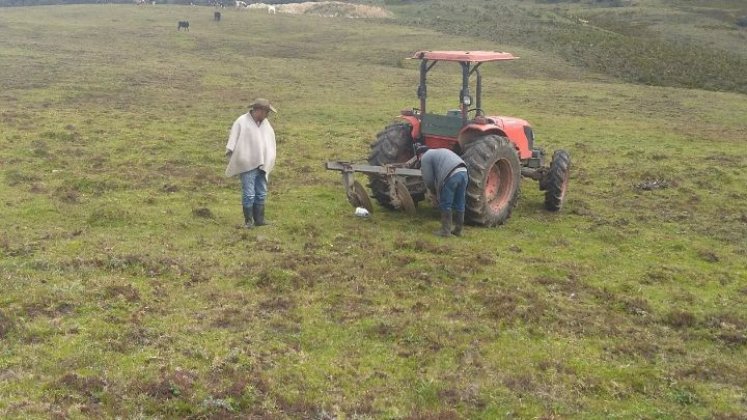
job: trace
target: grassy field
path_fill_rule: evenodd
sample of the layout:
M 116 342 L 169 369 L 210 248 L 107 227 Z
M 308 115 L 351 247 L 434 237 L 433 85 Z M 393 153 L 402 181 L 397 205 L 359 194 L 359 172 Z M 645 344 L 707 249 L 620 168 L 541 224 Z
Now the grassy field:
M 216 24 L 210 7 L 92 5 L 1 9 L 0 14 L 0 413 L 3 418 L 161 417 L 239 418 L 746 418 L 747 404 L 747 101 L 743 94 L 624 84 L 603 73 L 568 64 L 565 57 L 509 44 L 446 35 L 393 23 L 226 11 Z M 574 164 L 566 207 L 558 214 L 545 213 L 536 183 L 524 180 L 520 202 L 507 224 L 495 229 L 468 228 L 464 238 L 436 238 L 437 210 L 423 204 L 415 218 L 378 208 L 371 219 L 357 219 L 345 198 L 339 174 L 322 170 L 325 159 L 365 160 L 371 140 L 402 108 L 416 106 L 417 63 L 403 59 L 418 49 L 470 49 L 510 50 L 523 59 L 485 68 L 484 109 L 530 120 L 543 148 L 570 150 Z M 271 98 L 280 112 L 272 118 L 278 137 L 278 165 L 270 181 L 269 227 L 242 230 L 238 180 L 224 178 L 224 146 L 231 123 L 256 95 Z M 434 109 L 452 108 L 458 74 L 446 71 L 433 78 Z M 177 20 L 190 20 L 190 32 L 176 32 Z

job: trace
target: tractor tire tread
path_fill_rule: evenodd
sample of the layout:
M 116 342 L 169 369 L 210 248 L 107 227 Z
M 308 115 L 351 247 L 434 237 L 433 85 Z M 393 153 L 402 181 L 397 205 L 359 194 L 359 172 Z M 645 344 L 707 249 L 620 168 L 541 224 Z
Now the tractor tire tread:
M 564 150 L 556 150 L 553 155 L 551 162 L 549 171 L 541 182 L 542 189 L 545 189 L 545 208 L 550 211 L 559 211 L 562 207 L 565 198 L 569 173 L 571 162 L 570 155 Z
M 413 141 L 411 133 L 413 125 L 402 122 L 398 122 L 389 125 L 379 132 L 375 141 L 370 145 L 371 151 L 368 158 L 368 164 L 375 166 L 380 166 L 388 164 L 407 162 L 414 154 L 412 149 Z M 389 191 L 389 186 L 386 176 L 369 174 L 369 186 L 375 199 L 385 208 L 394 209 L 393 200 Z M 425 187 L 421 179 L 417 177 L 401 177 L 411 194 L 415 204 L 424 198 L 424 193 L 414 194 L 418 192 L 425 192 Z
M 473 140 L 466 148 L 462 157 L 468 167 L 469 173 L 469 181 L 467 191 L 466 220 L 471 224 L 490 227 L 503 224 L 510 216 L 518 200 L 520 187 L 520 163 L 517 152 L 513 144 L 507 138 L 491 134 Z M 489 207 L 489 201 L 485 196 L 485 184 L 488 180 L 489 171 L 498 160 L 504 160 L 509 164 L 512 176 L 512 185 L 509 186 L 508 197 L 503 207 L 495 211 Z

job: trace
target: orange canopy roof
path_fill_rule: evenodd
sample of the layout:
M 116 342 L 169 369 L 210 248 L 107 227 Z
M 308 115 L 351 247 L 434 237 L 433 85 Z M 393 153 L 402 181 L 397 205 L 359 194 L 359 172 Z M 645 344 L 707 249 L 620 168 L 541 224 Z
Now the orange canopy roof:
M 417 51 L 410 59 L 423 59 L 439 61 L 454 61 L 461 62 L 465 61 L 470 62 L 485 62 L 505 60 L 512 60 L 518 58 L 507 52 L 483 51 Z

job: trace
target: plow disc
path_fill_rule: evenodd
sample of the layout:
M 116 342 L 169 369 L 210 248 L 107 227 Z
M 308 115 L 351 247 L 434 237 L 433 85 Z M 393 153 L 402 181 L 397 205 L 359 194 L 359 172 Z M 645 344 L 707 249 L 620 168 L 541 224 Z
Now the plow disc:
M 414 215 L 416 212 L 416 207 L 414 202 L 406 186 L 403 181 L 397 179 L 395 182 L 395 186 L 396 198 L 400 205 L 395 207 L 404 211 L 410 215 Z
M 369 213 L 373 213 L 373 208 L 372 203 L 368 194 L 362 185 L 358 181 L 354 181 L 351 187 L 347 193 L 347 197 L 350 204 L 354 207 L 362 207 L 366 209 Z

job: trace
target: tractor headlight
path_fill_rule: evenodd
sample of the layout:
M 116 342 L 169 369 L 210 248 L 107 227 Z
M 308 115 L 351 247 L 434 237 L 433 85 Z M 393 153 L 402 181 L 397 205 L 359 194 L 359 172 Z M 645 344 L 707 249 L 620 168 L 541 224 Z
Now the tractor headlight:
M 472 104 L 472 100 L 471 96 L 467 95 L 466 94 L 463 98 L 463 104 L 468 107 Z

